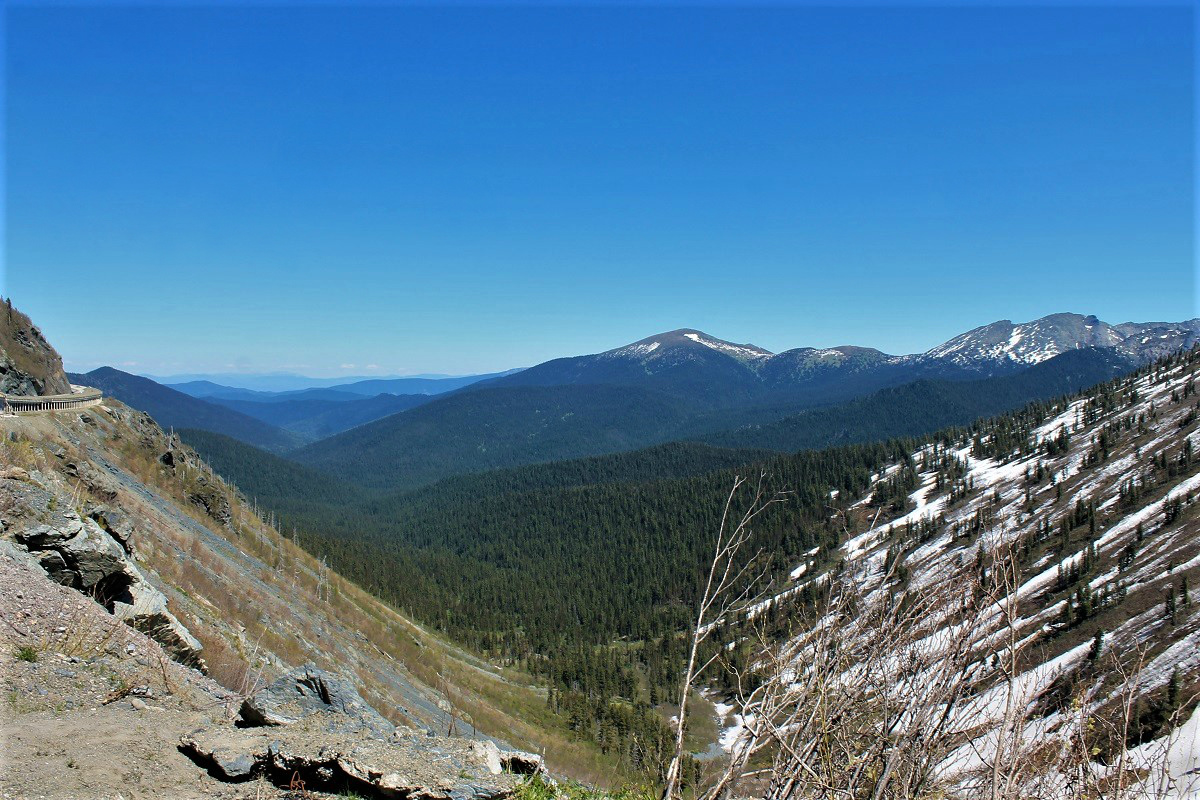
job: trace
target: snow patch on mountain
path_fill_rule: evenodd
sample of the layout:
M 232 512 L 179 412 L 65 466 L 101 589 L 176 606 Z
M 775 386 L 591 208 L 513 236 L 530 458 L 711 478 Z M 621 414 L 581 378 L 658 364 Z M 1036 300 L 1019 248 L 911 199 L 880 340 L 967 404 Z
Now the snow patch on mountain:
M 873 477 L 877 486 L 912 465 L 916 476 L 903 507 L 889 512 L 872 508 L 875 487 L 834 514 L 866 523 L 825 563 L 842 565 L 863 592 L 864 604 L 889 588 L 885 560 L 898 559 L 913 587 L 932 587 L 981 554 L 996 554 L 1009 545 L 1041 547 L 1023 568 L 1015 591 L 1017 612 L 1013 627 L 1020 651 L 1036 655 L 1014 679 L 1017 706 L 1032 709 L 1061 675 L 1076 674 L 1088 656 L 1097 624 L 1103 632 L 1104 654 L 1146 654 L 1135 680 L 1139 694 L 1160 693 L 1175 672 L 1193 681 L 1200 672 L 1200 606 L 1194 598 L 1167 621 L 1162 597 L 1180 592 L 1181 576 L 1200 567 L 1200 545 L 1193 522 L 1171 521 L 1168 506 L 1187 508 L 1200 501 L 1198 460 L 1180 461 L 1189 442 L 1193 448 L 1200 402 L 1191 387 L 1200 380 L 1200 361 L 1182 359 L 1169 366 L 1148 368 L 1100 402 L 1091 396 L 1075 399 L 1028 430 L 1026 444 L 987 458 L 977 457 L 974 435 L 952 443 L 926 444 Z M 988 684 L 958 712 L 979 731 L 943 764 L 946 772 L 965 775 L 988 760 L 1009 693 L 1004 683 Z M 1182 729 L 1152 746 L 1170 748 L 1174 778 L 1200 778 L 1200 719 L 1195 714 Z M 1030 715 L 1023 736 L 1027 742 L 1075 736 L 1085 715 L 1053 711 Z M 1071 604 L 1076 587 L 1085 587 L 1095 599 L 1112 597 L 1125 612 L 1073 622 Z M 791 571 L 791 582 L 774 595 L 776 603 L 829 578 L 808 552 Z M 1060 523 L 1076 508 L 1076 501 L 1096 508 L 1093 532 L 1075 522 L 1063 544 L 1058 543 Z M 986 625 L 988 650 L 1003 651 L 1009 636 L 998 608 Z M 1021 352 L 1030 330 L 1007 330 L 1000 348 L 1006 353 Z M 737 715 L 721 732 L 721 745 L 730 752 L 745 729 Z M 1115 700 L 1114 688 L 1098 685 L 1086 696 L 1092 710 Z M 943 471 L 946 458 L 960 465 L 954 485 L 967 489 L 954 495 Z M 935 631 L 953 625 L 954 608 L 928 622 Z M 1063 586 L 1064 576 L 1083 570 L 1085 555 L 1093 559 L 1090 569 Z M 771 605 L 769 599 L 749 609 L 752 618 Z M 1066 450 L 1047 446 L 1066 433 Z M 1107 433 L 1109 450 L 1099 456 L 1101 433 Z M 1141 495 L 1131 495 L 1129 486 L 1147 481 Z M 1191 791 L 1158 796 L 1198 796 Z M 1087 320 L 1085 324 L 1097 330 L 1103 323 Z M 988 445 L 987 431 L 977 434 Z
M 633 357 L 642 356 L 646 356 L 660 348 L 661 343 L 656 341 L 645 343 L 637 343 L 626 346 L 610 352 L 608 355 L 617 356 L 629 356 Z
M 1179 323 L 1124 323 L 1115 327 L 1092 316 L 1086 317 L 1076 314 L 1055 314 L 1030 322 L 1015 324 L 1008 320 L 1002 320 L 959 335 L 923 354 L 922 359 L 945 360 L 961 366 L 988 364 L 1034 365 L 1072 350 L 1088 347 L 1112 349 L 1138 362 L 1146 362 L 1175 350 L 1192 346 L 1200 337 L 1200 321 L 1192 320 Z
M 753 346 L 735 344 L 710 338 L 698 333 L 685 333 L 684 336 L 689 340 L 740 359 L 749 358 L 758 359 L 771 357 L 772 353 Z

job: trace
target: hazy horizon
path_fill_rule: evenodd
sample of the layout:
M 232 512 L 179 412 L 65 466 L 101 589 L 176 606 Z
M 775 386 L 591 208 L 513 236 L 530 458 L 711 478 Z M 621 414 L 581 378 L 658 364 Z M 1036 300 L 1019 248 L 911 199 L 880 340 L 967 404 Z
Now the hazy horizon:
M 256 379 L 297 379 L 294 388 L 322 387 L 357 381 L 403 379 L 447 379 L 514 372 L 529 368 L 535 364 L 524 364 L 464 373 L 391 373 L 335 372 L 327 374 L 309 373 L 292 370 L 238 370 L 231 364 L 224 370 L 205 371 L 189 370 L 172 373 L 161 373 L 138 369 L 137 364 L 96 363 L 88 365 L 75 364 L 64 358 L 67 370 L 71 372 L 87 372 L 103 366 L 113 367 L 161 382 L 174 384 L 206 380 L 230 385 L 239 388 L 255 388 Z M 911 353 L 922 353 L 960 334 L 1001 320 L 991 320 L 968 329 L 953 332 L 926 347 Z M 660 331 L 613 344 L 597 352 L 603 352 L 668 332 Z M 1108 320 L 1100 318 L 1108 324 L 1164 322 L 1181 322 L 1187 320 Z M 824 345 L 824 347 L 853 346 L 874 347 L 860 342 L 842 342 L 836 345 Z M 546 360 L 593 354 L 589 353 L 561 353 Z M 789 349 L 814 346 L 805 344 L 798 344 L 772 351 L 776 353 Z M 906 355 L 910 353 L 884 351 L 891 355 Z M 734 343 L 758 345 L 754 340 Z M 724 340 L 718 333 L 703 332 Z M 1009 320 L 1019 324 L 1030 320 Z M 1056 313 L 1083 313 L 1069 311 Z

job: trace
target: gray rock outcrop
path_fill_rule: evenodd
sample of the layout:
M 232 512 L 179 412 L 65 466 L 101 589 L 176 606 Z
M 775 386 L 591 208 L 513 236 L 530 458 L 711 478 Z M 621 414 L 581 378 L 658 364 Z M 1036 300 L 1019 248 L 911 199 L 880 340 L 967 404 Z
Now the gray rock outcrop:
M 77 479 L 83 483 L 94 497 L 102 499 L 107 502 L 116 499 L 118 492 L 118 484 L 113 478 L 97 469 L 86 461 L 67 461 L 64 465 L 64 472 L 68 475 Z
M 41 394 L 39 383 L 30 375 L 20 370 L 14 362 L 4 353 L 0 353 L 0 393 L 18 396 L 35 396 Z
M 87 515 L 105 530 L 112 538 L 118 542 L 127 553 L 134 552 L 134 542 L 136 534 L 136 527 L 132 518 L 122 510 L 103 505 L 95 505 L 87 508 Z
M 56 496 L 32 481 L 0 477 L 0 489 L 13 500 L 11 506 L 0 524 L 0 529 L 29 554 L 50 578 L 90 596 L 106 608 L 118 619 L 153 638 L 177 661 L 203 670 L 202 645 L 169 610 L 166 596 L 150 583 L 129 558 L 132 524 L 126 515 L 105 507 L 99 515 L 110 527 L 126 535 L 126 542 L 120 542 L 92 517 L 82 517 L 73 510 L 60 507 Z
M 199 729 L 181 738 L 180 749 L 217 776 L 234 782 L 264 776 L 284 786 L 297 776 L 309 788 L 348 790 L 374 797 L 432 800 L 481 800 L 509 797 L 524 776 L 545 773 L 540 756 L 500 749 L 494 742 L 426 735 L 412 730 L 394 728 L 363 700 L 346 679 L 308 665 L 289 672 L 243 702 L 240 724 Z
M 143 579 L 129 586 L 129 602 L 114 600 L 112 612 L 114 616 L 157 642 L 177 661 L 205 672 L 206 666 L 202 657 L 203 646 L 191 633 L 167 608 L 167 599 L 164 594 Z
M 28 396 L 70 393 L 71 389 L 59 355 L 29 318 L 6 302 L 0 306 L 0 392 L 13 395 Z
M 240 715 L 245 724 L 257 726 L 272 726 L 291 725 L 309 718 L 317 718 L 327 729 L 342 731 L 366 731 L 378 737 L 389 737 L 396 728 L 365 703 L 352 686 L 342 678 L 308 664 L 287 673 L 246 699 L 241 706 Z

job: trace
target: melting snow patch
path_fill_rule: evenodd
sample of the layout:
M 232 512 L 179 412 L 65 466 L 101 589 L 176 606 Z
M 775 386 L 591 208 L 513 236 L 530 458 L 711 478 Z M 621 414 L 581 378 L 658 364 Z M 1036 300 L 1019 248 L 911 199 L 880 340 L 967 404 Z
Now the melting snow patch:
M 741 358 L 769 358 L 771 354 L 753 347 L 748 347 L 710 339 L 695 333 L 686 333 L 685 337 L 695 342 L 703 345 L 711 349 Z

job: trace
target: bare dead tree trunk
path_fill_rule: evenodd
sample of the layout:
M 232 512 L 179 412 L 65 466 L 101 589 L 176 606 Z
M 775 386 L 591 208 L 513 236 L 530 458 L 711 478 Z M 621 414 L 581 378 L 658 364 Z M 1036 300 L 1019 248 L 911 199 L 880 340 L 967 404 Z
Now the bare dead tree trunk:
M 801 798 L 917 798 L 934 793 L 933 773 L 959 739 L 957 711 L 984 669 L 977 659 L 989 627 L 985 623 L 993 599 L 970 569 L 960 569 L 923 585 L 897 588 L 893 564 L 886 573 L 868 581 L 851 572 L 823 586 L 824 607 L 815 613 L 806 632 L 782 645 L 772 645 L 761 636 L 762 654 L 756 666 L 763 679 L 748 695 L 739 692 L 745 730 L 732 749 L 730 763 L 705 796 L 713 799 L 733 790 L 753 755 L 773 750 L 772 778 L 766 800 L 797 800 Z
M 688 659 L 680 687 L 673 756 L 668 767 L 662 796 L 663 800 L 673 800 L 679 793 L 683 761 L 686 718 L 689 697 L 701 676 L 719 658 L 719 654 L 710 657 L 703 664 L 698 663 L 702 644 L 718 626 L 747 607 L 755 595 L 761 575 L 751 575 L 758 555 L 739 564 L 741 551 L 751 536 L 751 522 L 780 497 L 765 499 L 764 488 L 765 474 L 760 474 L 749 506 L 737 522 L 733 524 L 734 505 L 747 480 L 737 476 L 725 503 L 703 592 L 698 604 L 690 642 Z

